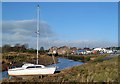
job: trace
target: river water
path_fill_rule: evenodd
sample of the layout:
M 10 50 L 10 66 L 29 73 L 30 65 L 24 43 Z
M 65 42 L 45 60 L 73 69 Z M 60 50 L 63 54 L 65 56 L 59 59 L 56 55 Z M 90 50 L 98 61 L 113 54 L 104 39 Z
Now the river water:
M 67 59 L 63 58 L 58 58 L 58 63 L 56 64 L 48 65 L 51 66 L 57 66 L 57 71 L 61 71 L 61 70 L 75 66 L 83 64 L 83 62 L 80 62 Z
M 61 70 L 75 66 L 83 64 L 83 62 L 80 62 L 67 59 L 63 58 L 58 58 L 58 63 L 56 64 L 48 65 L 51 66 L 57 66 L 57 71 L 61 71 Z M 1 77 L 0 78 L 1 81 L 3 78 L 8 78 L 8 74 L 7 71 L 3 71 L 5 72 L 0 73 L 0 77 L 1 75 L 3 76 Z

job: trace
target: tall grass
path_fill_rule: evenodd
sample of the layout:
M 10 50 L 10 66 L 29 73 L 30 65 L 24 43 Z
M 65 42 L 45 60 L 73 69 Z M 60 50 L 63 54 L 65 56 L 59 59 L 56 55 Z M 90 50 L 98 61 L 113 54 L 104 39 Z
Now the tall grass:
M 71 83 L 70 82 L 74 83 L 83 82 L 117 82 L 119 81 L 118 70 L 118 59 L 116 56 L 115 58 L 101 62 L 95 62 L 84 64 L 85 65 L 75 66 L 75 67 L 63 70 L 59 73 L 57 73 L 53 75 L 48 75 L 42 78 L 43 79 L 36 77 L 38 78 L 34 78 L 34 77 L 30 79 L 31 78 L 27 79 L 23 80 L 22 78 L 22 80 L 18 80 L 14 79 L 8 81 L 16 81 L 16 82 L 20 81 L 24 82 L 28 81 L 33 82 L 33 81 L 42 82 L 67 82 Z

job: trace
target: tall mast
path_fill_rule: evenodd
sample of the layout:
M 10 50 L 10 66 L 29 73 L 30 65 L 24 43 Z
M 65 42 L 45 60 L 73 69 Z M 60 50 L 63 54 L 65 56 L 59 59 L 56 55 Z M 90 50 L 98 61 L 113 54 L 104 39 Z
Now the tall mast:
M 39 42 L 39 32 L 40 34 L 39 29 L 39 12 L 40 14 L 39 8 L 39 4 L 37 7 L 37 59 L 36 64 L 38 64 L 38 48 L 39 44 L 38 46 Z

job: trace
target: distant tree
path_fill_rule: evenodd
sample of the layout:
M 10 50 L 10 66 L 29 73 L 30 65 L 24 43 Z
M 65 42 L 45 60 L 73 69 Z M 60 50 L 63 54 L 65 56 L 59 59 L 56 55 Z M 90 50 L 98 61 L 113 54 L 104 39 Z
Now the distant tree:
M 40 47 L 39 53 L 42 54 L 40 55 L 46 54 L 46 50 L 45 52 L 44 47 Z
M 0 53 L 2 53 L 2 47 L 0 47 Z
M 17 45 L 16 43 L 14 47 L 20 47 L 21 46 L 18 42 Z
M 26 51 L 28 48 L 28 44 L 24 44 L 22 45 L 18 43 L 16 45 L 15 43 L 14 50 L 14 51 L 19 52 L 26 52 Z
M 11 45 L 10 44 L 6 44 L 2 46 L 2 52 L 10 52 L 11 50 Z
M 19 52 L 21 47 L 21 46 L 18 42 L 16 45 L 15 43 L 14 50 L 15 52 Z
M 28 49 L 29 45 L 26 43 L 22 45 L 25 47 L 23 48 Z
M 83 49 L 91 49 L 87 47 L 86 47 Z
M 24 44 L 22 45 L 18 43 L 16 44 L 14 45 L 16 46 L 11 46 L 10 44 L 6 44 L 2 46 L 2 52 L 8 52 L 12 51 L 17 52 L 27 52 L 28 48 L 28 44 Z
M 36 53 L 36 50 L 32 48 L 27 49 L 27 51 L 31 53 Z
M 120 50 L 120 47 L 116 47 L 116 50 Z
M 40 47 L 40 51 L 44 51 L 44 47 Z
M 28 48 L 28 44 L 24 44 L 20 46 L 20 51 L 25 52 Z

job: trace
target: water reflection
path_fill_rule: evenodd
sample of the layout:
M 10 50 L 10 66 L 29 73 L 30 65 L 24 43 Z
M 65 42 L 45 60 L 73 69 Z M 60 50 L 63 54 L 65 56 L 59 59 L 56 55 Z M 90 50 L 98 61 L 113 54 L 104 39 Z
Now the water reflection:
M 0 72 L 0 80 L 2 80 L 4 78 L 8 78 L 8 72 L 6 71 L 2 72 Z

